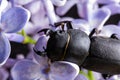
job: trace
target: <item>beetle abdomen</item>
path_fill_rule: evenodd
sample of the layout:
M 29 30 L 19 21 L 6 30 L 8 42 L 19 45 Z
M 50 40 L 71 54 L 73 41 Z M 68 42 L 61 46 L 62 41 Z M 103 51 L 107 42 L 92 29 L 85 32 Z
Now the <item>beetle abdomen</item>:
M 91 39 L 91 43 L 89 53 L 90 53 L 89 55 L 84 62 L 82 66 L 87 69 L 88 69 L 99 72 L 106 74 L 119 74 L 120 72 L 120 40 L 115 39 L 111 38 L 96 37 L 92 37 Z

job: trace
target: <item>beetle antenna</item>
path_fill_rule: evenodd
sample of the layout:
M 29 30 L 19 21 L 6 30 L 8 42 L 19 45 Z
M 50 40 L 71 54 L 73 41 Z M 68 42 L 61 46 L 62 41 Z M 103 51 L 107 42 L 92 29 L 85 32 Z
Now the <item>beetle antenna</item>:
M 46 29 L 43 29 L 37 32 L 39 33 L 44 32 L 44 34 L 48 35 L 47 36 L 51 34 L 52 33 L 54 32 L 50 29 L 48 28 L 44 28 Z

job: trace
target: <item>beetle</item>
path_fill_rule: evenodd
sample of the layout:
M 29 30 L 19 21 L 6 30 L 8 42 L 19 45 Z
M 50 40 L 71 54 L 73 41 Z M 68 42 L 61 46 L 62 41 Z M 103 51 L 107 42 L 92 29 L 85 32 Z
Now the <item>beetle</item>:
M 45 50 L 46 54 L 51 61 L 61 61 L 59 60 L 69 61 L 77 64 L 81 67 L 85 68 L 89 70 L 91 70 L 102 73 L 103 74 L 107 74 L 111 75 L 118 74 L 120 73 L 120 41 L 114 34 L 110 37 L 98 36 L 91 36 L 95 33 L 95 29 L 94 28 L 90 35 L 88 35 L 84 32 L 78 29 L 73 29 L 70 21 L 64 21 L 53 24 L 56 26 L 61 26 L 62 28 L 62 30 L 53 31 L 49 29 L 44 29 L 38 32 L 46 32 L 44 33 L 50 36 L 50 37 L 47 43 L 47 46 Z M 63 28 L 66 23 L 68 30 L 64 30 Z M 33 50 L 38 54 L 43 54 L 38 52 L 40 51 L 38 51 Z
M 59 22 L 54 24 L 55 26 L 59 26 L 63 29 L 62 30 L 53 31 L 49 29 L 43 29 L 40 31 L 38 32 L 46 32 L 44 33 L 50 36 L 50 37 L 47 43 L 47 46 L 45 52 L 46 50 L 46 54 L 48 57 L 52 62 L 55 61 L 59 61 L 61 60 L 68 61 L 81 65 L 88 55 L 88 53 L 90 45 L 90 40 L 88 36 L 85 32 L 82 31 L 77 29 L 73 29 L 70 21 L 62 21 L 64 22 Z M 68 30 L 64 30 L 63 27 L 64 29 L 65 24 L 67 26 Z M 39 54 L 39 51 L 35 51 L 36 53 L 38 52 Z

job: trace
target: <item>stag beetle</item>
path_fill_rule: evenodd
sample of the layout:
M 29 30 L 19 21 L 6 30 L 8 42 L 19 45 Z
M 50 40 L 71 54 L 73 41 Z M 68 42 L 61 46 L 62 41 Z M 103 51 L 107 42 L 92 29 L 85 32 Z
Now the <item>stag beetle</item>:
M 51 60 L 52 61 L 58 61 L 63 60 L 72 62 L 77 64 L 81 67 L 98 72 L 105 74 L 111 74 L 109 75 L 119 74 L 120 72 L 120 40 L 114 35 L 113 34 L 110 38 L 98 36 L 91 36 L 95 33 L 95 29 L 94 28 L 90 35 L 88 35 L 84 32 L 78 29 L 73 29 L 70 21 L 65 21 L 61 22 L 55 23 L 55 26 L 62 26 L 62 30 L 53 31 L 49 29 L 44 29 L 38 32 L 45 32 L 45 34 L 50 36 L 50 37 L 47 43 L 47 48 L 45 50 L 46 54 Z M 68 30 L 64 30 L 63 27 L 66 23 L 66 27 L 67 25 Z M 37 51 L 33 50 L 38 54 L 42 54 L 43 53 L 38 53 L 41 51 Z
M 60 22 L 53 24 L 56 26 L 61 26 L 62 30 L 53 31 L 49 29 L 43 29 L 40 31 L 38 32 L 45 32 L 45 34 L 50 36 L 49 41 L 48 39 L 46 50 L 45 50 L 47 54 L 48 58 L 50 58 L 52 62 L 53 61 L 59 61 L 61 60 L 68 61 L 81 65 L 88 55 L 88 53 L 90 45 L 90 40 L 88 36 L 85 32 L 82 31 L 77 29 L 73 29 L 71 23 L 68 21 L 62 21 L 64 22 Z M 64 29 L 64 25 L 66 25 L 68 29 L 69 30 L 64 30 L 63 27 Z M 39 53 L 41 51 L 34 51 Z

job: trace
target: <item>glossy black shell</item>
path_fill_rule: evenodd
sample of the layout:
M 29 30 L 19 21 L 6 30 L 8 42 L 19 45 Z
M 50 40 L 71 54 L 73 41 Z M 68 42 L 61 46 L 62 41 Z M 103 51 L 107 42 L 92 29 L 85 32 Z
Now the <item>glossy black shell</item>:
M 88 57 L 87 57 L 82 65 L 84 68 L 95 71 L 100 72 L 106 74 L 120 74 L 120 40 L 115 39 L 111 38 L 97 37 L 92 37 L 91 39 L 91 43 L 89 53 L 90 53 Z
M 47 56 L 53 61 L 58 61 L 62 59 L 64 56 L 64 60 L 67 61 L 73 62 L 79 65 L 81 65 L 84 60 L 88 55 L 88 53 L 90 45 L 90 40 L 87 34 L 80 30 L 74 29 L 70 29 L 66 31 L 61 30 L 57 31 L 56 31 L 51 34 L 47 44 Z M 65 48 L 68 41 L 68 37 L 70 36 L 70 38 L 67 49 L 66 50 L 65 57 L 64 54 Z

